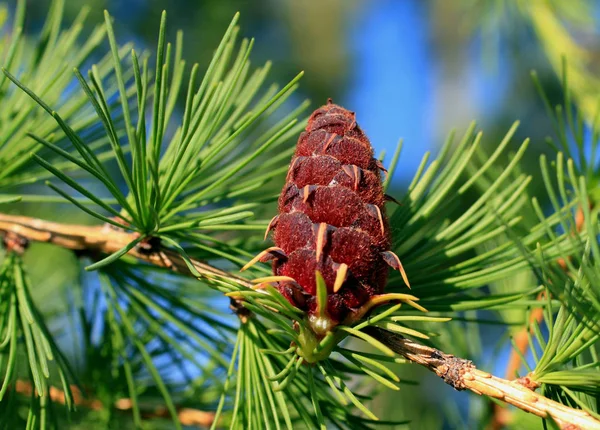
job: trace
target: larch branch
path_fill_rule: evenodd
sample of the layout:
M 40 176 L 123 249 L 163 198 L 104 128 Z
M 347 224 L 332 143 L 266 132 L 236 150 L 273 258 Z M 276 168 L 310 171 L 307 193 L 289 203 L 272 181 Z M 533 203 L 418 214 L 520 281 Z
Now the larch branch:
M 540 417 L 554 420 L 562 429 L 575 430 L 581 429 L 600 430 L 600 422 L 585 411 L 572 408 L 547 398 L 533 390 L 540 385 L 530 378 L 524 377 L 512 381 L 494 376 L 489 373 L 479 370 L 471 361 L 453 356 L 433 348 L 415 342 L 400 335 L 375 327 L 368 327 L 365 331 L 389 347 L 395 352 L 415 363 L 422 365 L 435 373 L 448 384 L 459 390 L 469 390 L 477 394 L 486 396 L 502 401 Z
M 177 407 L 177 415 L 180 423 L 185 426 L 194 426 L 202 428 L 211 426 L 215 417 L 215 413 L 192 408 Z M 76 386 L 72 385 L 70 389 L 72 393 L 75 405 L 96 411 L 104 409 L 105 405 L 98 399 L 84 396 Z M 140 405 L 142 415 L 146 418 L 168 418 L 170 415 L 167 409 L 164 407 L 154 405 L 146 407 Z M 30 382 L 17 380 L 15 383 L 15 392 L 21 395 L 30 396 L 33 394 L 34 388 Z M 131 412 L 133 408 L 133 402 L 127 398 L 123 398 L 118 400 L 114 403 L 113 408 L 119 411 L 126 413 Z M 65 393 L 60 389 L 52 386 L 49 391 L 49 396 L 52 401 L 56 403 L 65 404 L 66 400 Z
M 471 361 L 447 354 L 434 348 L 419 344 L 400 335 L 375 327 L 367 327 L 365 331 L 382 342 L 394 351 L 413 362 L 428 368 L 457 390 L 466 390 L 500 400 L 543 418 L 552 419 L 564 429 L 574 430 L 579 429 L 600 430 L 600 422 L 585 411 L 572 408 L 549 399 L 534 391 L 539 385 L 528 377 L 512 380 L 502 379 L 480 370 Z M 129 233 L 106 226 L 87 226 L 62 224 L 26 217 L 0 214 L 0 232 L 14 234 L 29 241 L 49 243 L 74 250 L 107 254 L 114 253 L 137 238 L 136 233 Z M 182 258 L 174 251 L 160 246 L 149 253 L 138 247 L 131 249 L 128 254 L 145 262 L 172 270 L 189 276 L 193 276 Z M 208 279 L 219 278 L 232 280 L 246 286 L 252 286 L 247 280 L 233 275 L 200 261 L 192 260 L 193 265 L 203 277 Z
M 15 216 L 0 213 L 0 232 L 13 234 L 32 242 L 38 242 L 54 244 L 63 248 L 91 253 L 111 254 L 121 249 L 138 238 L 137 233 L 132 233 L 121 230 L 107 224 L 102 226 L 90 226 L 71 224 L 64 224 L 22 216 Z M 160 246 L 155 249 L 148 251 L 139 246 L 129 250 L 128 255 L 156 266 L 163 267 L 188 276 L 193 276 L 184 260 L 176 251 Z M 206 263 L 191 258 L 192 265 L 206 279 L 222 278 L 230 280 L 247 287 L 253 286 L 248 280 L 228 273 Z

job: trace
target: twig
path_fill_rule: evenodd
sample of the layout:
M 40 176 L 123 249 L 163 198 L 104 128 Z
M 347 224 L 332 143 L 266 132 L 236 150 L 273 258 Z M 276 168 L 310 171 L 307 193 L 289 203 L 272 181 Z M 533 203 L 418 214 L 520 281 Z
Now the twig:
M 529 377 L 511 381 L 497 377 L 477 369 L 472 362 L 414 342 L 399 335 L 376 327 L 367 327 L 365 331 L 384 343 L 397 353 L 414 362 L 428 368 L 457 390 L 468 390 L 500 400 L 543 418 L 550 418 L 557 422 L 563 429 L 600 429 L 600 422 L 584 411 L 569 407 L 549 399 L 533 391 L 539 385 Z M 136 235 L 105 226 L 95 227 L 62 224 L 26 217 L 0 214 L 0 232 L 7 233 L 11 232 L 30 241 L 51 243 L 68 249 L 109 254 L 115 252 L 136 239 Z M 183 259 L 175 252 L 159 246 L 149 251 L 139 247 L 132 249 L 128 254 L 146 262 L 192 276 Z M 192 260 L 193 265 L 204 278 L 223 278 L 232 280 L 246 286 L 251 285 L 248 281 L 230 274 L 200 261 Z M 125 410 L 129 409 L 127 399 L 122 399 L 121 408 Z M 193 410 L 181 409 L 180 415 L 189 413 L 194 416 Z M 59 390 L 55 392 L 60 402 Z
M 107 226 L 92 226 L 61 224 L 28 217 L 0 214 L 0 232 L 13 243 L 19 238 L 32 242 L 50 243 L 71 250 L 105 254 L 112 254 L 137 238 L 136 233 L 130 233 Z M 160 246 L 150 252 L 142 247 L 137 247 L 129 251 L 129 255 L 156 266 L 163 267 L 188 276 L 193 276 L 185 262 L 180 255 L 169 249 Z M 178 418 L 182 425 L 204 427 L 210 426 L 214 419 L 214 413 L 191 408 L 177 408 Z M 202 276 L 208 279 L 218 278 L 231 280 L 248 287 L 253 285 L 244 279 L 237 277 L 198 260 L 191 259 L 192 265 Z M 84 397 L 75 385 L 71 388 L 75 404 L 93 410 L 101 410 L 104 406 L 99 399 Z M 30 382 L 18 381 L 14 384 L 16 392 L 23 395 L 31 395 L 34 390 Z M 167 409 L 159 406 L 145 412 L 144 417 L 151 418 L 166 417 L 170 414 Z M 55 387 L 50 387 L 50 400 L 59 403 L 65 404 L 65 392 Z M 114 408 L 124 412 L 132 411 L 132 399 L 124 398 L 115 402 Z
M 397 353 L 414 362 L 428 368 L 457 390 L 469 390 L 477 394 L 487 396 L 508 403 L 522 410 L 536 415 L 540 417 L 554 420 L 561 428 L 567 430 L 588 429 L 593 430 L 600 429 L 600 422 L 586 412 L 581 410 L 572 408 L 547 398 L 533 390 L 539 387 L 539 384 L 529 377 L 525 377 L 513 380 L 502 379 L 480 370 L 470 361 L 444 353 L 434 348 L 422 345 L 397 334 L 375 327 L 367 327 L 364 331 L 379 340 Z
M 191 408 L 177 407 L 177 415 L 180 423 L 185 426 L 196 426 L 202 428 L 211 426 L 215 417 L 214 413 Z M 105 405 L 97 398 L 88 398 L 84 397 L 78 388 L 72 385 L 70 388 L 73 395 L 75 405 L 96 411 L 104 409 Z M 171 415 L 165 407 L 157 406 L 152 406 L 147 408 L 142 414 L 145 418 L 167 418 Z M 18 394 L 26 396 L 31 396 L 34 389 L 30 382 L 17 380 L 15 384 L 15 390 Z M 61 390 L 55 387 L 50 387 L 49 398 L 55 403 L 65 404 L 65 393 Z M 124 412 L 131 412 L 133 405 L 131 399 L 123 398 L 116 401 L 113 406 L 117 410 Z
M 0 232 L 7 234 L 15 234 L 31 242 L 51 243 L 64 248 L 91 253 L 111 254 L 121 249 L 136 239 L 139 235 L 120 230 L 108 225 L 100 226 L 89 226 L 57 223 L 28 217 L 0 214 Z M 175 251 L 158 245 L 158 247 L 148 250 L 143 247 L 138 246 L 129 251 L 128 255 L 160 267 L 164 267 L 176 272 L 189 276 L 193 276 L 182 257 Z M 231 280 L 241 285 L 248 287 L 253 286 L 248 280 L 231 274 L 198 260 L 191 259 L 192 264 L 202 277 L 208 279 L 218 278 Z

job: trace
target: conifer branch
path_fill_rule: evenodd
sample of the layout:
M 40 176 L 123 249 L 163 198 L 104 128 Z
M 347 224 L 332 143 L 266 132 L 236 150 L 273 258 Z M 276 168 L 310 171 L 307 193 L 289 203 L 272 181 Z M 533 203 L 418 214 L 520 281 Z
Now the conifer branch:
M 586 412 L 563 405 L 534 392 L 540 385 L 529 377 L 520 378 L 512 381 L 494 376 L 478 369 L 472 362 L 415 342 L 400 335 L 375 327 L 368 327 L 363 330 L 377 339 L 394 351 L 413 362 L 428 368 L 457 390 L 466 390 L 500 400 L 543 418 L 554 419 L 562 428 L 577 429 L 600 429 L 600 422 Z M 28 217 L 0 214 L 0 232 L 15 234 L 29 241 L 51 243 L 61 247 L 87 253 L 111 254 L 137 238 L 136 233 L 129 233 L 110 226 L 90 226 L 56 223 Z M 127 254 L 154 265 L 164 267 L 188 276 L 193 276 L 182 258 L 177 253 L 159 245 L 149 251 L 139 247 L 132 248 Z M 201 275 L 209 279 L 217 277 L 232 280 L 246 286 L 251 285 L 248 281 L 220 270 L 208 264 L 192 259 L 192 264 Z
M 457 390 L 469 390 L 477 394 L 487 396 L 508 403 L 522 410 L 546 419 L 552 419 L 563 429 L 600 429 L 600 422 L 583 410 L 575 409 L 547 398 L 533 391 L 541 385 L 528 376 L 514 380 L 509 380 L 497 377 L 478 369 L 471 361 L 453 356 L 433 348 L 415 342 L 400 335 L 375 327 L 369 327 L 363 330 L 379 340 L 394 351 L 413 362 L 421 365 L 432 371 Z
M 15 234 L 31 242 L 50 243 L 64 248 L 91 254 L 95 253 L 106 254 L 113 254 L 135 240 L 140 236 L 136 233 L 130 233 L 114 227 L 107 224 L 103 226 L 91 226 L 57 223 L 29 217 L 0 214 L 0 232 Z M 159 245 L 146 249 L 142 246 L 137 246 L 128 251 L 129 255 L 156 266 L 163 267 L 188 276 L 194 276 L 183 259 L 177 252 Z M 252 285 L 248 280 L 235 276 L 208 264 L 194 259 L 190 259 L 193 266 L 204 278 L 209 279 L 217 278 L 230 280 L 247 287 Z
M 208 427 L 212 425 L 215 417 L 214 413 L 191 408 L 177 407 L 177 413 L 179 421 L 182 425 L 203 428 Z M 74 398 L 74 402 L 76 406 L 98 411 L 103 409 L 106 406 L 97 398 L 84 396 L 76 386 L 72 385 L 70 388 Z M 144 417 L 149 418 L 169 418 L 169 413 L 165 407 L 153 405 L 147 408 L 143 413 Z M 34 388 L 30 381 L 17 380 L 14 386 L 15 392 L 24 396 L 32 396 Z M 55 387 L 50 387 L 49 392 L 49 396 L 52 401 L 56 403 L 65 404 L 66 398 L 64 391 Z M 126 413 L 132 411 L 132 400 L 128 398 L 121 398 L 114 403 L 113 407 L 117 410 Z

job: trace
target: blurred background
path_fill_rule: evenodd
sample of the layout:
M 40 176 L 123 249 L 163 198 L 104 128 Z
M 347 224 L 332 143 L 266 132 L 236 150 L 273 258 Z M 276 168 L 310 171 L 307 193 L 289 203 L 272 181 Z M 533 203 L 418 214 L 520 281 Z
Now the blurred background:
M 594 76 L 599 57 L 597 32 L 600 4 L 575 0 L 571 2 L 547 1 L 423 0 L 70 0 L 66 4 L 67 23 L 86 5 L 91 9 L 88 24 L 103 22 L 102 9 L 108 9 L 116 21 L 115 28 L 120 43 L 132 41 L 141 49 L 155 50 L 158 25 L 162 10 L 168 11 L 168 40 L 174 40 L 177 29 L 184 30 L 184 56 L 188 65 L 198 62 L 203 71 L 235 11 L 240 11 L 242 35 L 256 39 L 252 60 L 256 65 L 273 60 L 272 80 L 284 84 L 301 70 L 306 71 L 301 86 L 290 103 L 309 98 L 313 109 L 331 99 L 356 113 L 358 122 L 370 138 L 377 153 L 386 152 L 389 159 L 401 137 L 405 140 L 402 155 L 393 180 L 394 193 L 401 196 L 426 151 L 435 151 L 453 127 L 460 135 L 473 119 L 484 132 L 483 143 L 490 148 L 495 147 L 515 120 L 520 120 L 521 124 L 512 143 L 515 148 L 528 136 L 532 139 L 529 165 L 534 176 L 533 187 L 539 186 L 537 154 L 547 149 L 543 141 L 553 130 L 530 75 L 535 68 L 552 103 L 561 100 L 558 54 L 565 41 L 541 12 L 549 10 L 582 50 L 574 53 L 585 57 L 586 72 Z M 411 428 L 477 428 L 478 419 L 492 405 L 465 394 L 458 394 L 432 376 L 413 367 L 404 367 L 401 372 L 406 381 L 423 381 L 418 388 L 407 385 L 399 393 L 383 392 L 373 410 L 385 419 L 411 419 Z M 510 349 L 508 337 L 501 347 L 495 348 L 503 330 L 493 327 L 479 332 L 466 324 L 463 329 L 472 331 L 473 345 L 454 345 L 451 352 L 479 359 L 478 366 L 503 375 Z M 27 11 L 27 31 L 33 34 L 41 28 L 50 0 L 29 0 Z M 529 426 L 524 415 L 521 428 L 539 428 L 540 420 Z M 539 10 L 527 3 L 540 4 Z
M 543 106 L 529 75 L 532 69 L 536 69 L 550 94 L 558 90 L 558 80 L 532 28 L 519 12 L 519 1 L 443 0 L 202 0 L 72 0 L 66 3 L 67 16 L 74 18 L 84 5 L 90 8 L 88 27 L 103 20 L 102 10 L 107 8 L 116 20 L 115 28 L 121 42 L 134 41 L 137 47 L 155 48 L 159 20 L 162 10 L 168 11 L 168 34 L 172 41 L 178 28 L 184 31 L 184 57 L 190 65 L 196 62 L 205 67 L 234 13 L 241 12 L 241 35 L 256 38 L 253 59 L 256 65 L 272 59 L 274 65 L 272 79 L 283 85 L 301 69 L 306 72 L 296 98 L 310 98 L 314 107 L 325 103 L 328 97 L 357 113 L 359 122 L 368 134 L 377 152 L 393 151 L 400 137 L 406 142 L 396 182 L 410 179 L 424 152 L 440 145 L 451 128 L 461 131 L 474 119 L 485 129 L 484 143 L 492 146 L 516 119 L 523 121 L 515 146 L 526 135 L 538 143 L 549 129 Z M 37 21 L 41 27 L 50 0 L 31 0 L 28 9 L 29 31 L 35 31 Z M 576 10 L 576 1 L 569 6 Z M 575 14 L 564 7 L 566 14 Z

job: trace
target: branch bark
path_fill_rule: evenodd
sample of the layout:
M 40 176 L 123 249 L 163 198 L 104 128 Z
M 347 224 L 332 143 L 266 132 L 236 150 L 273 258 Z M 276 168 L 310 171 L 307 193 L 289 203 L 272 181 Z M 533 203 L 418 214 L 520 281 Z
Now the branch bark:
M 540 385 L 528 376 L 510 381 L 480 370 L 470 361 L 447 354 L 434 348 L 417 343 L 402 336 L 376 327 L 369 327 L 363 330 L 380 341 L 402 356 L 429 369 L 457 390 L 469 390 L 477 394 L 486 396 L 502 401 L 540 417 L 554 420 L 561 428 L 567 430 L 588 429 L 593 430 L 600 429 L 600 422 L 585 411 L 572 408 L 547 398 L 533 390 Z
M 364 330 L 388 346 L 397 353 L 413 362 L 428 368 L 457 390 L 469 390 L 477 394 L 500 400 L 543 418 L 553 419 L 565 430 L 587 429 L 600 430 L 600 422 L 586 412 L 566 406 L 549 399 L 534 391 L 539 385 L 530 378 L 526 377 L 511 381 L 497 377 L 477 369 L 472 362 L 417 343 L 402 336 L 376 327 L 370 327 Z M 25 217 L 0 214 L 0 232 L 14 234 L 29 241 L 51 243 L 68 249 L 106 254 L 114 253 L 138 237 L 133 233 L 129 233 L 106 226 L 95 227 L 63 224 Z M 150 252 L 139 247 L 132 249 L 128 254 L 149 263 L 175 271 L 188 276 L 193 276 L 184 261 L 177 253 L 160 245 Z M 207 279 L 216 277 L 230 279 L 248 287 L 252 284 L 244 279 L 230 274 L 203 262 L 192 260 L 194 267 Z
M 111 254 L 121 249 L 138 238 L 138 234 L 126 232 L 109 225 L 97 226 L 91 226 L 57 223 L 44 220 L 21 216 L 15 216 L 0 213 L 0 232 L 13 234 L 32 242 L 50 243 L 68 249 L 90 253 Z M 184 260 L 176 251 L 160 246 L 147 250 L 140 246 L 134 247 L 128 254 L 147 263 L 168 269 L 189 276 L 193 276 Z M 253 286 L 248 280 L 236 276 L 200 261 L 191 258 L 193 267 L 206 279 L 220 278 L 234 281 L 246 287 Z
M 194 426 L 202 428 L 211 426 L 215 417 L 214 413 L 191 408 L 177 407 L 177 415 L 180 423 L 185 426 Z M 100 400 L 92 397 L 85 397 L 76 386 L 72 385 L 70 388 L 74 399 L 74 403 L 78 406 L 97 411 L 102 410 L 105 406 Z M 146 407 L 140 405 L 142 415 L 146 418 L 169 418 L 171 413 L 164 407 L 154 405 Z M 15 383 L 15 390 L 19 395 L 30 396 L 33 394 L 34 388 L 30 382 L 17 380 Z M 133 406 L 131 399 L 123 398 L 116 401 L 113 406 L 116 410 L 126 413 L 131 413 Z M 55 403 L 65 404 L 65 393 L 61 390 L 55 387 L 50 387 L 49 398 Z

